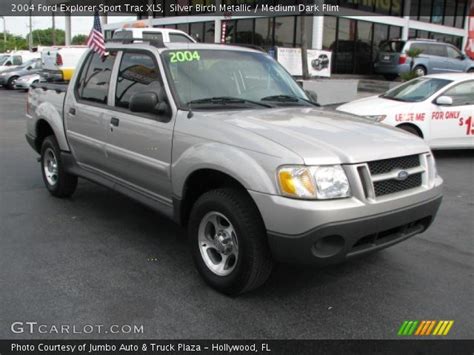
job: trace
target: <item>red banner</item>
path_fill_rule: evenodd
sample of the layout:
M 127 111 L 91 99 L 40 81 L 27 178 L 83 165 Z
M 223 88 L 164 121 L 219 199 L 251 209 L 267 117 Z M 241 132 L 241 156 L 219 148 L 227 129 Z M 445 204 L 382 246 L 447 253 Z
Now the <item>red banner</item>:
M 474 60 L 474 0 L 470 0 L 470 6 L 468 12 L 469 16 L 467 17 L 468 25 L 468 36 L 465 49 L 466 54 L 472 59 Z

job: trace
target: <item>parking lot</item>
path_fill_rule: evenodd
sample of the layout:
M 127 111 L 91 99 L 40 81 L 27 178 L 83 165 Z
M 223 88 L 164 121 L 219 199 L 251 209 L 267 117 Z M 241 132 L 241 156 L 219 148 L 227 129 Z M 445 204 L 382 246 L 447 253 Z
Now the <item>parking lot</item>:
M 0 339 L 37 338 L 59 338 L 58 334 L 14 334 L 11 330 L 11 323 L 31 321 L 46 324 L 132 324 L 143 325 L 144 334 L 68 334 L 67 338 L 192 338 L 196 339 L 265 338 L 287 339 L 396 338 L 399 326 L 405 320 L 455 320 L 448 338 L 471 338 L 474 327 L 473 237 L 474 195 L 472 185 L 474 174 L 473 151 L 436 152 L 439 173 L 445 179 L 444 198 L 437 220 L 427 232 L 376 254 L 336 266 L 320 269 L 278 265 L 270 279 L 262 288 L 237 298 L 226 297 L 207 287 L 197 273 L 187 247 L 185 230 L 143 206 L 117 193 L 81 179 L 78 189 L 70 200 L 52 198 L 43 186 L 37 156 L 24 140 L 26 93 L 0 89 Z

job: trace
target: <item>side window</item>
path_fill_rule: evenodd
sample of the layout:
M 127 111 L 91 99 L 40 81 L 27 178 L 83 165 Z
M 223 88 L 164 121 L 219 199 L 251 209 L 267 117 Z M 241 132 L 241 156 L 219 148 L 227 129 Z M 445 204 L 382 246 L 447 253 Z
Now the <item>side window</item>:
M 158 32 L 143 32 L 142 38 L 144 39 L 142 40 L 157 41 L 163 41 L 163 37 L 162 33 Z
M 461 55 L 461 53 L 457 50 L 452 47 L 448 46 L 447 49 L 447 53 L 449 58 L 458 59 Z
M 467 105 L 474 105 L 474 81 L 468 81 L 455 86 L 447 90 L 442 96 L 448 96 L 452 98 L 454 106 Z
M 186 36 L 181 34 L 175 33 L 169 33 L 170 41 L 176 43 L 176 42 L 183 43 L 192 43 L 192 40 Z
M 131 52 L 124 52 L 118 74 L 115 101 L 115 106 L 118 107 L 128 109 L 131 96 L 140 92 L 155 92 L 157 95 L 163 87 L 163 85 L 159 69 L 154 59 L 150 54 Z
M 410 45 L 410 49 L 420 49 L 422 54 L 431 55 L 431 54 L 427 45 L 423 43 L 413 43 Z
M 433 45 L 429 45 L 429 54 L 436 56 L 447 57 L 447 47 L 444 45 L 440 45 L 437 44 Z
M 22 60 L 21 56 L 13 56 L 13 65 L 20 65 L 22 64 Z
M 95 53 L 89 55 L 83 68 L 77 86 L 77 93 L 80 99 L 107 105 L 107 98 L 112 70 L 116 57 L 116 53 L 111 53 L 104 58 Z

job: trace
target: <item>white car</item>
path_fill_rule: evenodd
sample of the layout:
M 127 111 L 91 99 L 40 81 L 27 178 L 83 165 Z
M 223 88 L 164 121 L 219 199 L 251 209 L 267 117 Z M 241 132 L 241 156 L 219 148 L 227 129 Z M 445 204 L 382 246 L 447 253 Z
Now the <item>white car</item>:
M 390 125 L 398 127 L 425 139 L 433 149 L 453 149 L 474 148 L 474 74 L 468 73 L 440 74 L 423 76 L 404 83 L 392 89 L 381 95 L 369 97 L 338 106 L 337 110 L 369 118 Z

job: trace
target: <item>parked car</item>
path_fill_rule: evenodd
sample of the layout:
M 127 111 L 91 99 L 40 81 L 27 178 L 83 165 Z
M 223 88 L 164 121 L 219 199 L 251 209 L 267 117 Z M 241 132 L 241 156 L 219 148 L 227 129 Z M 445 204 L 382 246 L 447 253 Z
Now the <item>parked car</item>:
M 18 67 L 19 66 L 26 62 L 40 57 L 40 54 L 36 52 L 22 51 L 15 51 L 10 53 L 5 54 L 0 57 L 0 72 Z
M 411 59 L 407 56 L 406 51 L 410 49 L 418 49 L 422 52 L 418 57 L 414 59 L 413 70 L 420 76 L 439 73 L 462 72 L 474 72 L 474 62 L 470 59 L 457 48 L 450 44 L 427 39 L 411 39 L 406 41 L 398 40 L 381 41 L 378 57 L 374 65 L 374 69 L 376 73 L 384 75 L 386 79 L 393 80 L 401 74 L 410 71 Z
M 11 69 L 0 72 L 0 86 L 4 86 L 8 89 L 14 89 L 15 81 L 20 77 L 24 75 L 39 73 L 42 69 L 41 59 L 33 59 L 28 61 L 21 65 Z
M 393 126 L 398 127 L 425 139 L 432 149 L 451 149 L 474 148 L 474 74 L 442 74 L 430 75 L 414 79 L 398 86 L 381 95 L 361 99 L 339 106 L 337 110 L 369 118 Z
M 267 54 L 247 48 L 209 44 L 172 43 L 152 45 L 148 43 L 117 43 L 107 43 L 108 56 L 104 59 L 91 51 L 84 56 L 69 85 L 42 83 L 34 84 L 28 95 L 27 141 L 41 157 L 41 171 L 46 188 L 55 197 L 68 197 L 75 191 L 79 176 L 98 182 L 138 200 L 180 223 L 188 227 L 190 247 L 198 270 L 207 283 L 226 294 L 238 294 L 259 287 L 270 275 L 274 260 L 321 265 L 339 262 L 393 245 L 426 230 L 434 219 L 441 201 L 442 179 L 437 175 L 433 155 L 424 141 L 397 129 L 345 114 L 322 110 L 314 104 L 287 71 Z
M 81 57 L 85 52 L 87 48 L 86 46 L 60 46 L 58 47 L 54 47 L 43 50 L 41 56 L 42 57 L 44 76 L 50 81 L 68 81 L 71 79 L 75 69 Z
M 38 73 L 26 75 L 19 77 L 14 83 L 14 89 L 23 90 L 27 91 L 30 87 L 33 84 L 38 83 L 44 81 L 46 81 L 46 79 L 42 72 L 38 72 Z

